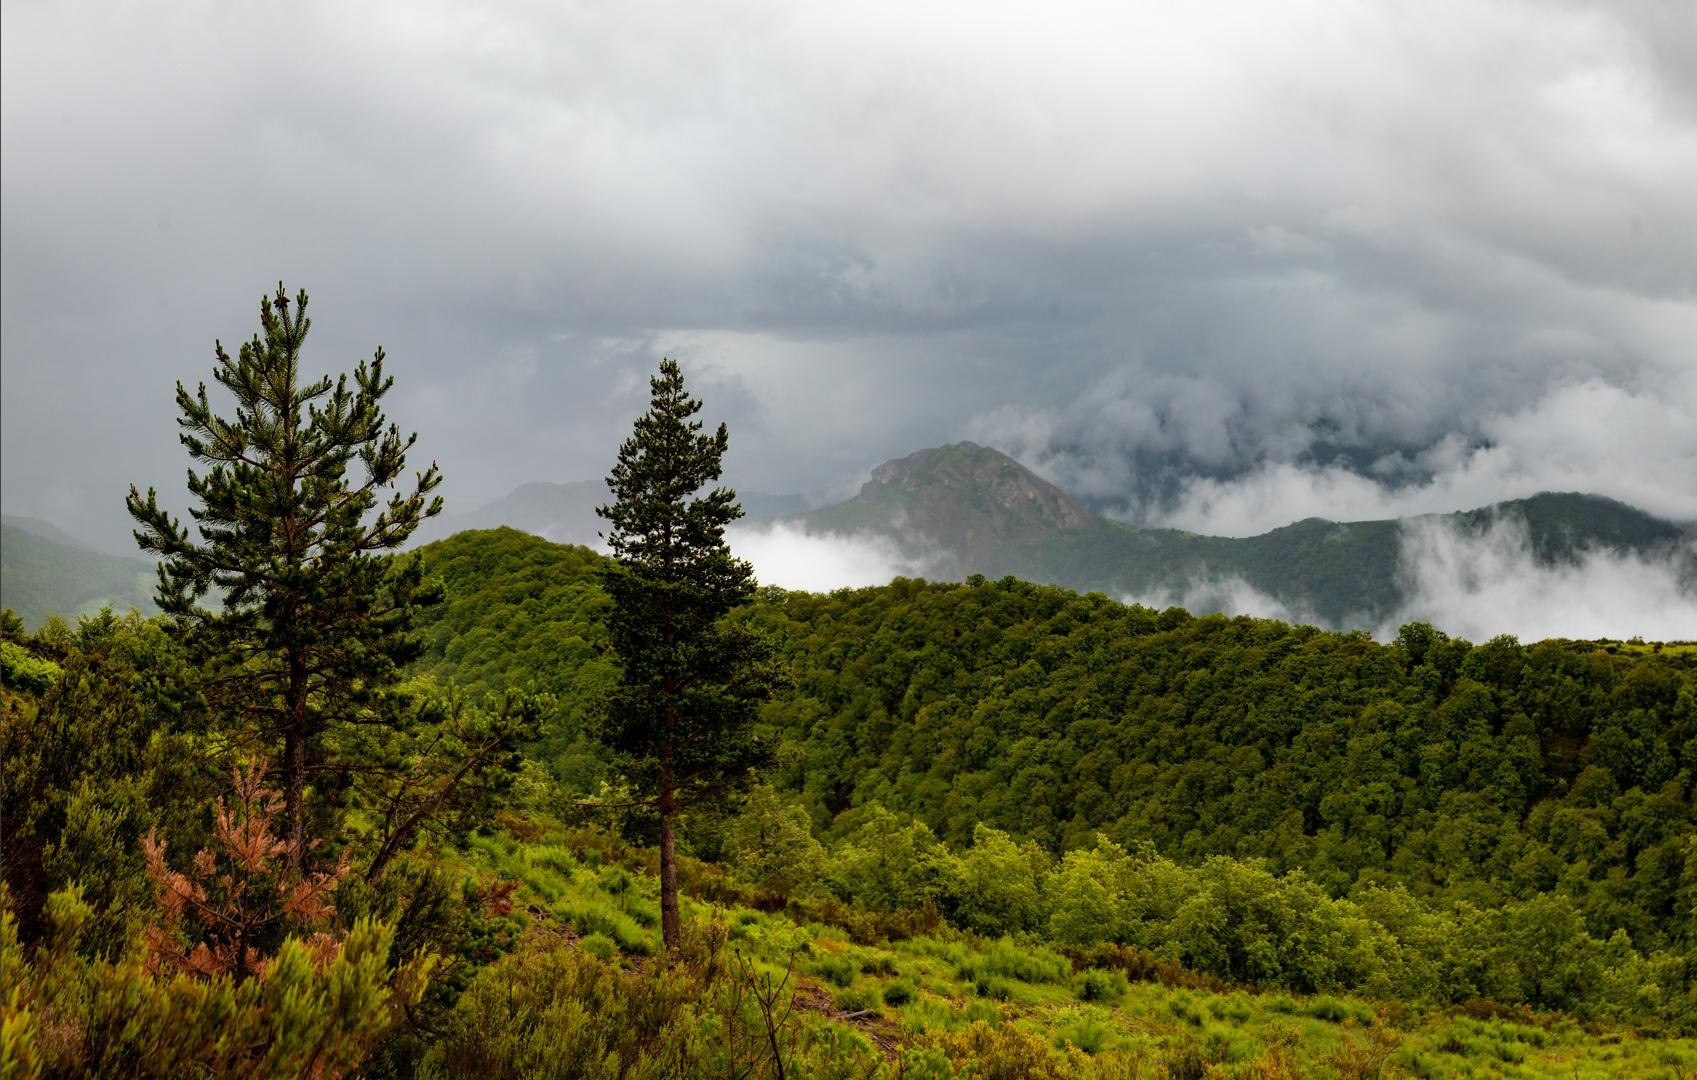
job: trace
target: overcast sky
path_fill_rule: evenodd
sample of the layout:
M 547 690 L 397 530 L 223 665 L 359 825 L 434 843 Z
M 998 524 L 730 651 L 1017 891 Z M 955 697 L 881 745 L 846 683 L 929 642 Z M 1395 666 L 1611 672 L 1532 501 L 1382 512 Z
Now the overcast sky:
M 255 330 L 258 298 L 280 278 L 313 294 L 309 370 L 343 371 L 382 343 L 398 381 L 388 411 L 444 469 L 452 508 L 469 509 L 523 482 L 604 476 L 662 354 L 678 356 L 711 417 L 732 425 L 731 480 L 754 491 L 846 494 L 882 459 L 966 436 L 1011 452 L 1063 486 L 1131 519 L 1242 535 L 1315 513 L 1346 518 L 1468 507 L 1549 488 L 1607 493 L 1668 517 L 1697 517 L 1697 7 L 1687 1 L 1141 4 L 707 3 L 53 3 L 7 0 L 0 21 L 2 504 L 108 544 L 125 535 L 121 496 L 132 481 L 179 502 L 186 458 L 175 442 L 173 383 L 208 378 L 214 337 L 233 346 Z M 1179 480 L 1158 493 L 1148 483 L 1157 463 Z

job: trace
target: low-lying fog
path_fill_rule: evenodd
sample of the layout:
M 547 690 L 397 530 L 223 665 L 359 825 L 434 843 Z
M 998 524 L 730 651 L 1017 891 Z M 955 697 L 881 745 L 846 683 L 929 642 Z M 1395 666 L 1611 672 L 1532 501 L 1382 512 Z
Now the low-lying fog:
M 1697 596 L 1688 569 L 1683 581 L 1681 565 L 1697 565 L 1697 545 L 1659 559 L 1593 549 L 1571 563 L 1544 564 L 1535 559 L 1525 523 L 1506 517 L 1474 536 L 1441 519 L 1418 519 L 1404 524 L 1398 573 L 1407 599 L 1391 619 L 1353 622 L 1344 628 L 1369 629 L 1379 640 L 1389 640 L 1407 621 L 1426 621 L 1453 635 L 1480 642 L 1504 633 L 1531 641 L 1550 637 L 1697 640 Z M 890 539 L 870 534 L 821 536 L 789 523 L 738 527 L 730 533 L 734 549 L 753 563 L 761 583 L 814 591 L 882 584 L 897 576 L 926 576 L 941 560 L 906 552 Z M 1198 613 L 1216 611 L 1325 625 L 1313 612 L 1279 601 L 1237 577 L 1193 580 L 1183 588 L 1121 598 L 1154 607 L 1181 606 Z

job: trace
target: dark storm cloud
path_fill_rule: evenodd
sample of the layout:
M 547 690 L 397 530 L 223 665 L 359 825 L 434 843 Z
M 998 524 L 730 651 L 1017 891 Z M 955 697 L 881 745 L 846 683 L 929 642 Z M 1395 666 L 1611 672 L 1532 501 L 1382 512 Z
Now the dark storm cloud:
M 751 488 L 845 493 L 880 459 L 968 434 L 1015 452 L 1062 483 L 1131 515 L 1245 532 L 1309 513 L 1401 512 L 1583 485 L 1667 513 L 1697 518 L 1697 200 L 1691 8 L 1683 3 L 1336 5 L 954 5 L 612 4 L 172 5 L 7 3 L 2 31 L 4 504 L 109 541 L 124 530 L 117 502 L 130 480 L 174 489 L 184 467 L 171 425 L 170 384 L 207 376 L 211 338 L 245 339 L 260 292 L 280 278 L 314 292 L 313 365 L 340 370 L 383 343 L 399 381 L 390 411 L 443 466 L 460 509 L 528 480 L 598 477 L 643 399 L 643 377 L 663 351 L 683 358 L 712 415 L 733 424 L 733 478 Z M 1196 475 L 1155 498 L 1144 474 L 1154 458 Z M 1346 467 L 1315 460 L 1316 439 L 1360 451 Z

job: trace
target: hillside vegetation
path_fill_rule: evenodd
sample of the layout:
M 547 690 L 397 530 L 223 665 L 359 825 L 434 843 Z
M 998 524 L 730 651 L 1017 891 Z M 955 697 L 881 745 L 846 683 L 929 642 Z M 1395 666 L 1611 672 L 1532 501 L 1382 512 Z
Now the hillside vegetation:
M 700 817 L 685 832 L 683 949 L 660 949 L 652 818 L 628 805 L 594 736 L 597 702 L 617 675 L 607 650 L 600 556 L 509 530 L 462 533 L 416 553 L 446 595 L 421 621 L 422 655 L 400 693 L 442 732 L 477 733 L 461 721 L 485 692 L 532 691 L 553 704 L 515 771 L 398 855 L 382 878 L 346 877 L 291 937 L 273 927 L 261 976 L 244 984 L 158 968 L 164 872 L 147 852 L 156 835 L 208 868 L 224 858 L 215 795 L 262 824 L 264 792 L 235 790 L 178 645 L 152 620 L 103 616 L 30 634 L 6 621 L 0 747 L 7 762 L 3 964 L 11 972 L 0 1053 L 7 1075 L 282 1075 L 923 1078 L 1058 1077 L 1679 1076 L 1697 1070 L 1697 829 L 1690 800 L 1697 757 L 1697 649 L 1661 643 L 1458 641 L 1415 623 L 1391 643 L 1274 622 L 1153 610 L 1011 579 L 944 584 L 911 581 L 820 596 L 768 589 L 738 616 L 775 642 L 794 680 L 762 717 L 780 767 L 727 817 Z M 363 860 L 378 823 L 356 814 L 336 850 Z
M 1697 752 L 1697 658 L 1688 650 L 1573 642 L 1467 644 L 1414 623 L 1393 644 L 1259 619 L 1191 618 L 1017 581 L 953 584 L 907 581 L 824 596 L 768 590 L 746 616 L 782 644 L 797 686 L 765 714 L 783 764 L 773 781 L 812 834 L 837 842 L 833 888 L 842 899 L 884 910 L 931 908 L 985 932 L 1037 931 L 1076 944 L 1134 944 L 1220 977 L 1303 989 L 1374 986 L 1390 949 L 1410 952 L 1412 966 L 1383 989 L 1445 1001 L 1487 996 L 1584 1011 L 1619 991 L 1638 1003 L 1608 1007 L 1674 1016 L 1692 1009 L 1688 951 L 1694 938 L 1692 773 Z M 524 684 L 570 697 L 602 680 L 592 554 L 508 532 L 459 535 L 422 553 L 449 575 L 449 591 L 424 668 L 491 689 Z M 568 707 L 558 718 L 545 759 L 568 789 L 591 790 L 598 764 L 582 739 L 582 715 Z M 1258 953 L 1264 940 L 1331 942 L 1310 958 Z M 1018 877 L 1025 898 L 983 899 Z M 1603 985 L 1630 968 L 1636 989 Z M 973 858 L 993 859 L 998 870 L 966 868 Z M 1236 946 L 1220 938 L 1249 925 Z
M 55 614 L 70 618 L 108 606 L 120 611 L 134 608 L 148 614 L 158 610 L 150 594 L 155 580 L 153 566 L 140 558 L 122 558 L 95 552 L 68 539 L 42 522 L 29 529 L 9 522 L 0 525 L 0 607 L 11 609 L 31 627 L 39 627 Z

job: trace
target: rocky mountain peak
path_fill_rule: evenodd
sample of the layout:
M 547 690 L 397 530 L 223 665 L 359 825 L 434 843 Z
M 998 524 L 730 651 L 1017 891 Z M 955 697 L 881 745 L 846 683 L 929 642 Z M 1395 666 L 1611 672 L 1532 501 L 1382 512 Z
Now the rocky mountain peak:
M 1092 520 L 1092 515 L 1059 489 L 1003 453 L 968 441 L 920 451 L 877 466 L 860 493 L 863 498 L 874 499 L 896 493 L 942 497 L 965 503 L 989 518 L 999 519 L 1006 526 L 1029 526 L 1070 529 L 1082 528 Z

